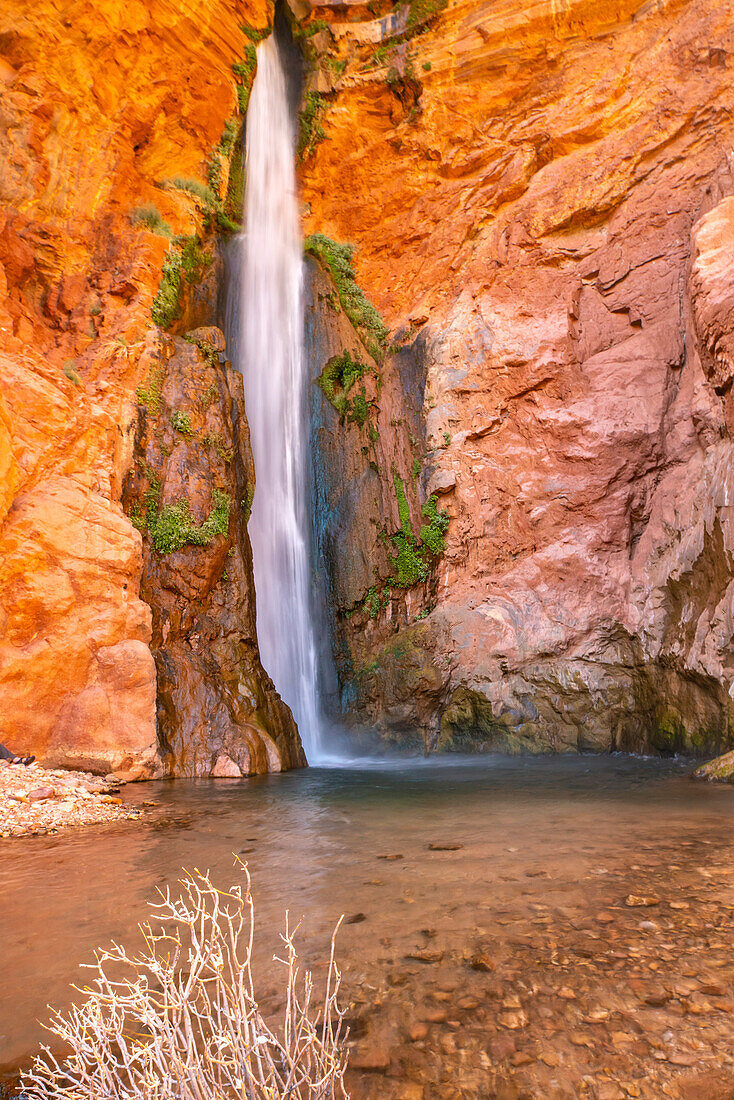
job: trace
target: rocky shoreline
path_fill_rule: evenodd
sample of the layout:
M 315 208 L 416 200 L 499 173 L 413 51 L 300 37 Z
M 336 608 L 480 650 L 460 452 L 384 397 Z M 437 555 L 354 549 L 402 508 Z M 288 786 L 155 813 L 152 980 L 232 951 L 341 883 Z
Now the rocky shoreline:
M 47 769 L 36 762 L 26 766 L 0 761 L 0 839 L 59 833 L 67 828 L 107 823 L 140 817 L 143 812 L 140 808 L 125 804 L 119 794 L 120 786 L 119 781 L 97 776 L 87 772 Z

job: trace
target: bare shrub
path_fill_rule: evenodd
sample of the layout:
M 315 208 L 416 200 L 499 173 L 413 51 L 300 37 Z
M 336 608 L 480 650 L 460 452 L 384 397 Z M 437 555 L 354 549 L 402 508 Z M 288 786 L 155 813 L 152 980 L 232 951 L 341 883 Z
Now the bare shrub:
M 334 941 L 341 919 L 332 937 L 325 992 L 320 1008 L 312 1007 L 313 981 L 308 970 L 300 980 L 294 937 L 288 921 L 281 937 L 284 957 L 273 960 L 283 966 L 286 989 L 282 1026 L 276 1036 L 262 1017 L 255 995 L 251 967 L 254 925 L 250 875 L 244 866 L 244 882 L 223 893 L 212 884 L 209 874 L 183 872 L 179 897 L 161 893 L 161 903 L 150 905 L 156 916 L 140 926 L 146 946 L 142 953 L 131 956 L 119 943 L 97 954 L 90 987 L 77 988 L 83 999 L 65 1015 L 54 1011 L 48 1029 L 71 1053 L 58 1057 L 45 1045 L 21 1083 L 28 1100 L 283 1100 L 349 1100 L 343 1080 L 347 1057 L 343 1013 L 336 1002 L 341 978 L 334 959 Z

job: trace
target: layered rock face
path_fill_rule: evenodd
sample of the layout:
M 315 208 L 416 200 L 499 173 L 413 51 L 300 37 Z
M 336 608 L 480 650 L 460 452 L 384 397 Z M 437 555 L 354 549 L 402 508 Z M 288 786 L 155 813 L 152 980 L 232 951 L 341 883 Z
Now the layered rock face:
M 399 529 L 392 504 L 378 525 L 365 525 L 359 496 L 370 477 L 394 500 L 395 473 L 408 485 L 406 465 L 377 461 L 363 438 L 343 439 L 351 457 L 337 460 L 347 479 L 332 499 L 341 565 L 332 569 L 342 706 L 347 719 L 377 723 L 385 736 L 404 739 L 417 729 L 426 745 L 539 750 L 610 749 L 709 750 L 730 744 L 734 661 L 731 401 L 734 282 L 732 239 L 734 104 L 734 25 L 730 2 L 520 4 L 418 4 L 378 20 L 357 6 L 350 21 L 326 4 L 313 13 L 333 23 L 315 86 L 327 93 L 321 121 L 325 134 L 301 168 L 308 229 L 355 243 L 357 277 L 404 349 L 383 363 L 380 400 L 399 431 L 422 438 L 399 414 L 419 396 L 424 443 L 417 497 L 435 496 L 450 518 L 446 547 L 424 584 L 396 588 L 382 548 Z M 418 537 L 418 502 L 408 493 L 414 537 Z M 367 577 L 371 566 L 380 598 L 369 601 Z
M 251 552 L 246 530 L 255 482 L 244 403 L 242 375 L 218 361 L 225 348 L 223 333 L 215 327 L 190 332 L 186 340 L 155 336 L 149 363 L 159 388 L 140 410 L 135 441 L 135 462 L 125 486 L 125 506 L 145 535 L 141 596 L 153 610 L 152 650 L 158 671 L 158 725 L 162 751 L 172 775 L 234 777 L 279 770 L 306 764 L 293 719 L 260 664 L 257 642 Z
M 169 569 L 156 563 L 121 505 L 123 483 L 131 468 L 141 413 L 140 391 L 149 392 L 151 361 L 182 363 L 198 379 L 204 369 L 189 345 L 184 356 L 157 333 L 153 318 L 163 321 L 159 292 L 162 264 L 175 258 L 183 284 L 169 319 L 178 332 L 214 320 L 217 285 L 216 240 L 208 230 L 209 272 L 200 280 L 189 277 L 202 262 L 201 240 L 212 221 L 210 188 L 224 198 L 233 136 L 240 123 L 232 64 L 244 56 L 249 41 L 240 24 L 263 27 L 269 22 L 266 3 L 210 0 L 55 5 L 9 1 L 0 12 L 0 322 L 3 364 L 0 397 L 0 739 L 51 764 L 120 771 L 133 779 L 165 773 L 255 772 L 300 761 L 298 735 L 259 663 L 252 619 L 253 588 L 244 513 L 233 510 L 225 543 L 179 551 Z M 242 412 L 235 382 L 218 361 L 211 369 L 222 426 Z M 227 488 L 232 496 L 249 477 L 245 429 L 236 439 Z M 194 634 L 208 645 L 221 682 L 208 693 L 202 687 Z M 229 584 L 212 593 L 218 557 L 234 547 Z M 193 515 L 205 496 L 206 469 L 192 471 Z M 182 575 L 193 604 L 188 618 L 180 613 Z M 151 644 L 159 664 L 160 742 L 156 717 L 156 667 Z M 206 701 L 198 724 L 185 708 Z M 177 365 L 167 386 L 185 387 Z M 187 484 L 186 470 L 178 470 L 176 492 Z M 167 489 L 173 476 L 161 465 L 160 475 Z M 209 492 L 224 471 L 217 466 Z M 167 649 L 160 632 L 170 629 Z

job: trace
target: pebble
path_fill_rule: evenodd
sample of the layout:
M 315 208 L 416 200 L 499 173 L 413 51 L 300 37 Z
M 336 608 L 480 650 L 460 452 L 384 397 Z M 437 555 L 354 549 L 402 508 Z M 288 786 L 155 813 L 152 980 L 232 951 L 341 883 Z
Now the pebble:
M 498 1018 L 498 1023 L 502 1026 L 512 1030 L 523 1028 L 527 1026 L 528 1020 L 526 1013 L 522 1010 L 517 1012 L 505 1012 L 500 1014 Z
M 111 792 L 120 788 L 90 773 L 66 771 L 61 769 L 44 769 L 37 761 L 29 766 L 9 765 L 0 770 L 0 838 L 54 834 L 65 828 L 137 818 L 142 812 L 135 807 L 124 806 L 121 799 L 112 797 Z

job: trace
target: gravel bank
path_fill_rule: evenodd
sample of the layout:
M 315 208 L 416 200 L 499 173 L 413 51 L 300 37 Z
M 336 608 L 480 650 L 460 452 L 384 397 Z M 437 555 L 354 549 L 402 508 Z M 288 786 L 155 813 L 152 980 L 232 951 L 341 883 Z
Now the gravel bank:
M 37 763 L 26 766 L 0 761 L 0 837 L 5 838 L 58 833 L 66 828 L 105 823 L 139 817 L 142 812 L 139 808 L 125 805 L 119 795 L 119 784 L 90 773 L 61 770 L 47 770 Z

